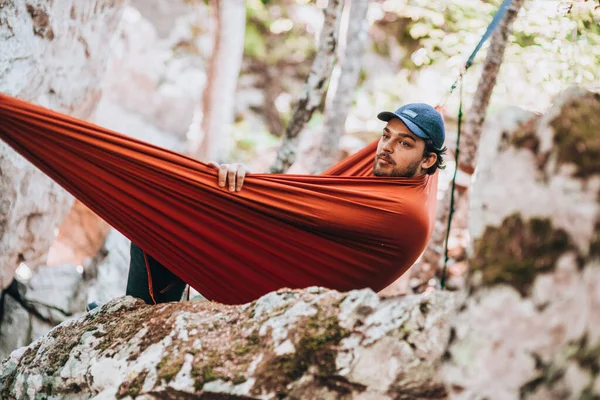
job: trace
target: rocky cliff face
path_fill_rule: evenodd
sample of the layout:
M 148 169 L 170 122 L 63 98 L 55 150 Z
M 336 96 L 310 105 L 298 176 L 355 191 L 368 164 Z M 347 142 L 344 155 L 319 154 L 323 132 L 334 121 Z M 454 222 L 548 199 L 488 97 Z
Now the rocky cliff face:
M 470 231 L 473 238 L 469 295 L 456 316 L 444 376 L 453 398 L 522 398 L 543 399 L 594 398 L 600 395 L 600 202 L 600 94 L 571 88 L 563 93 L 546 113 L 540 116 L 514 109 L 501 114 L 492 121 L 481 148 L 470 216 Z
M 66 321 L 35 342 L 14 352 L 0 366 L 0 389 L 2 397 L 24 399 L 52 396 L 63 398 L 183 398 L 388 399 L 479 398 L 502 399 L 530 398 L 535 399 L 594 398 L 600 396 L 600 178 L 600 94 L 572 88 L 561 95 L 549 111 L 540 116 L 511 108 L 491 121 L 486 132 L 472 194 L 470 270 L 467 293 L 432 292 L 417 296 L 381 298 L 369 290 L 342 293 L 316 288 L 294 291 L 283 290 L 242 306 L 225 306 L 209 302 L 188 302 L 149 306 L 130 298 L 119 298 L 88 314 Z
M 81 3 L 71 0 L 56 2 L 45 0 L 35 0 L 26 2 L 2 2 L 0 8 L 0 40 L 2 44 L 0 55 L 0 92 L 21 98 L 84 119 L 90 116 L 101 95 L 100 84 L 110 53 L 110 41 L 120 19 L 123 1 L 117 0 L 97 0 Z M 55 183 L 51 181 L 6 145 L 0 141 L 0 289 L 4 289 L 12 282 L 16 268 L 23 262 L 33 267 L 43 265 L 48 250 L 55 236 L 54 231 L 68 212 L 73 199 Z

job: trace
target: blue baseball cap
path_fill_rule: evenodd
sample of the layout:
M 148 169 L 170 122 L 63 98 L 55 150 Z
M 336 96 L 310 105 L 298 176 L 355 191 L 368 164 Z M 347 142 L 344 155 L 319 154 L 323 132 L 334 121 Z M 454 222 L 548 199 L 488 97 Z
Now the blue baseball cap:
M 434 145 L 438 149 L 442 149 L 445 139 L 445 131 L 443 119 L 440 113 L 431 106 L 423 103 L 410 103 L 399 108 L 394 112 L 386 111 L 382 112 L 377 115 L 378 119 L 387 122 L 394 118 L 400 119 L 408 128 L 415 135 L 425 140 L 431 139 Z

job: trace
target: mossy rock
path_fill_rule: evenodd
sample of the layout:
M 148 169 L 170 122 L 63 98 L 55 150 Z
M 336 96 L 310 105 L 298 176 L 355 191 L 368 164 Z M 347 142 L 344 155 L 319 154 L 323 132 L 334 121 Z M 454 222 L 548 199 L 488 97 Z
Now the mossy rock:
M 600 174 L 600 134 L 598 130 L 600 126 L 600 93 L 590 93 L 584 96 L 576 98 L 564 104 L 559 115 L 550 123 L 555 132 L 554 139 L 554 144 L 558 150 L 557 157 L 558 164 L 573 163 L 576 167 L 575 177 L 586 178 Z
M 524 296 L 528 294 L 530 288 L 539 273 L 552 271 L 559 257 L 569 251 L 575 251 L 575 247 L 566 232 L 561 229 L 555 229 L 549 219 L 533 218 L 525 222 L 518 213 L 504 219 L 500 227 L 487 227 L 481 238 L 476 241 L 475 248 L 471 263 L 473 271 L 480 271 L 482 279 L 481 284 L 487 286 L 498 284 L 507 284 L 512 286 Z
M 260 388 L 270 391 L 274 391 L 283 396 L 287 394 L 287 385 L 301 378 L 311 367 L 315 367 L 317 378 L 321 376 L 332 376 L 335 372 L 335 360 L 337 353 L 337 347 L 341 340 L 349 335 L 349 331 L 339 326 L 337 315 L 325 315 L 318 313 L 297 324 L 298 328 L 293 334 L 300 338 L 296 345 L 295 352 L 278 356 L 274 354 L 267 357 L 259 366 L 255 375 L 257 380 L 254 394 L 259 394 Z
M 130 396 L 134 398 L 140 394 L 143 385 L 148 374 L 148 370 L 143 370 L 140 374 L 136 375 L 132 380 L 122 383 L 119 388 L 116 395 L 117 399 L 121 399 Z

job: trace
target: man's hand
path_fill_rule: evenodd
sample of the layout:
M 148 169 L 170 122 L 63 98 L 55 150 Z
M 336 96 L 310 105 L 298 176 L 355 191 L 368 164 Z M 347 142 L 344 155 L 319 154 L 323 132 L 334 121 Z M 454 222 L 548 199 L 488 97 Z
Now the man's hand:
M 208 163 L 218 169 L 218 177 L 217 182 L 220 187 L 227 187 L 230 192 L 236 191 L 240 191 L 242 188 L 246 173 L 246 169 L 244 165 L 240 163 L 224 164 L 219 165 L 218 163 L 212 161 Z

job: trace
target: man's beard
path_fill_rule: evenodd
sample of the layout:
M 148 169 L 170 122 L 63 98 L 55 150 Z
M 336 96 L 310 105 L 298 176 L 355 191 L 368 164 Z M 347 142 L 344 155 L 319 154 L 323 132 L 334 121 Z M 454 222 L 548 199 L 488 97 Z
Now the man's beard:
M 386 171 L 377 168 L 379 157 L 377 157 L 375 161 L 373 169 L 373 173 L 375 176 L 398 177 L 410 178 L 415 176 L 418 170 L 421 160 L 415 162 L 411 164 L 403 170 L 399 170 L 395 168 L 395 164 L 390 164 L 392 170 Z

